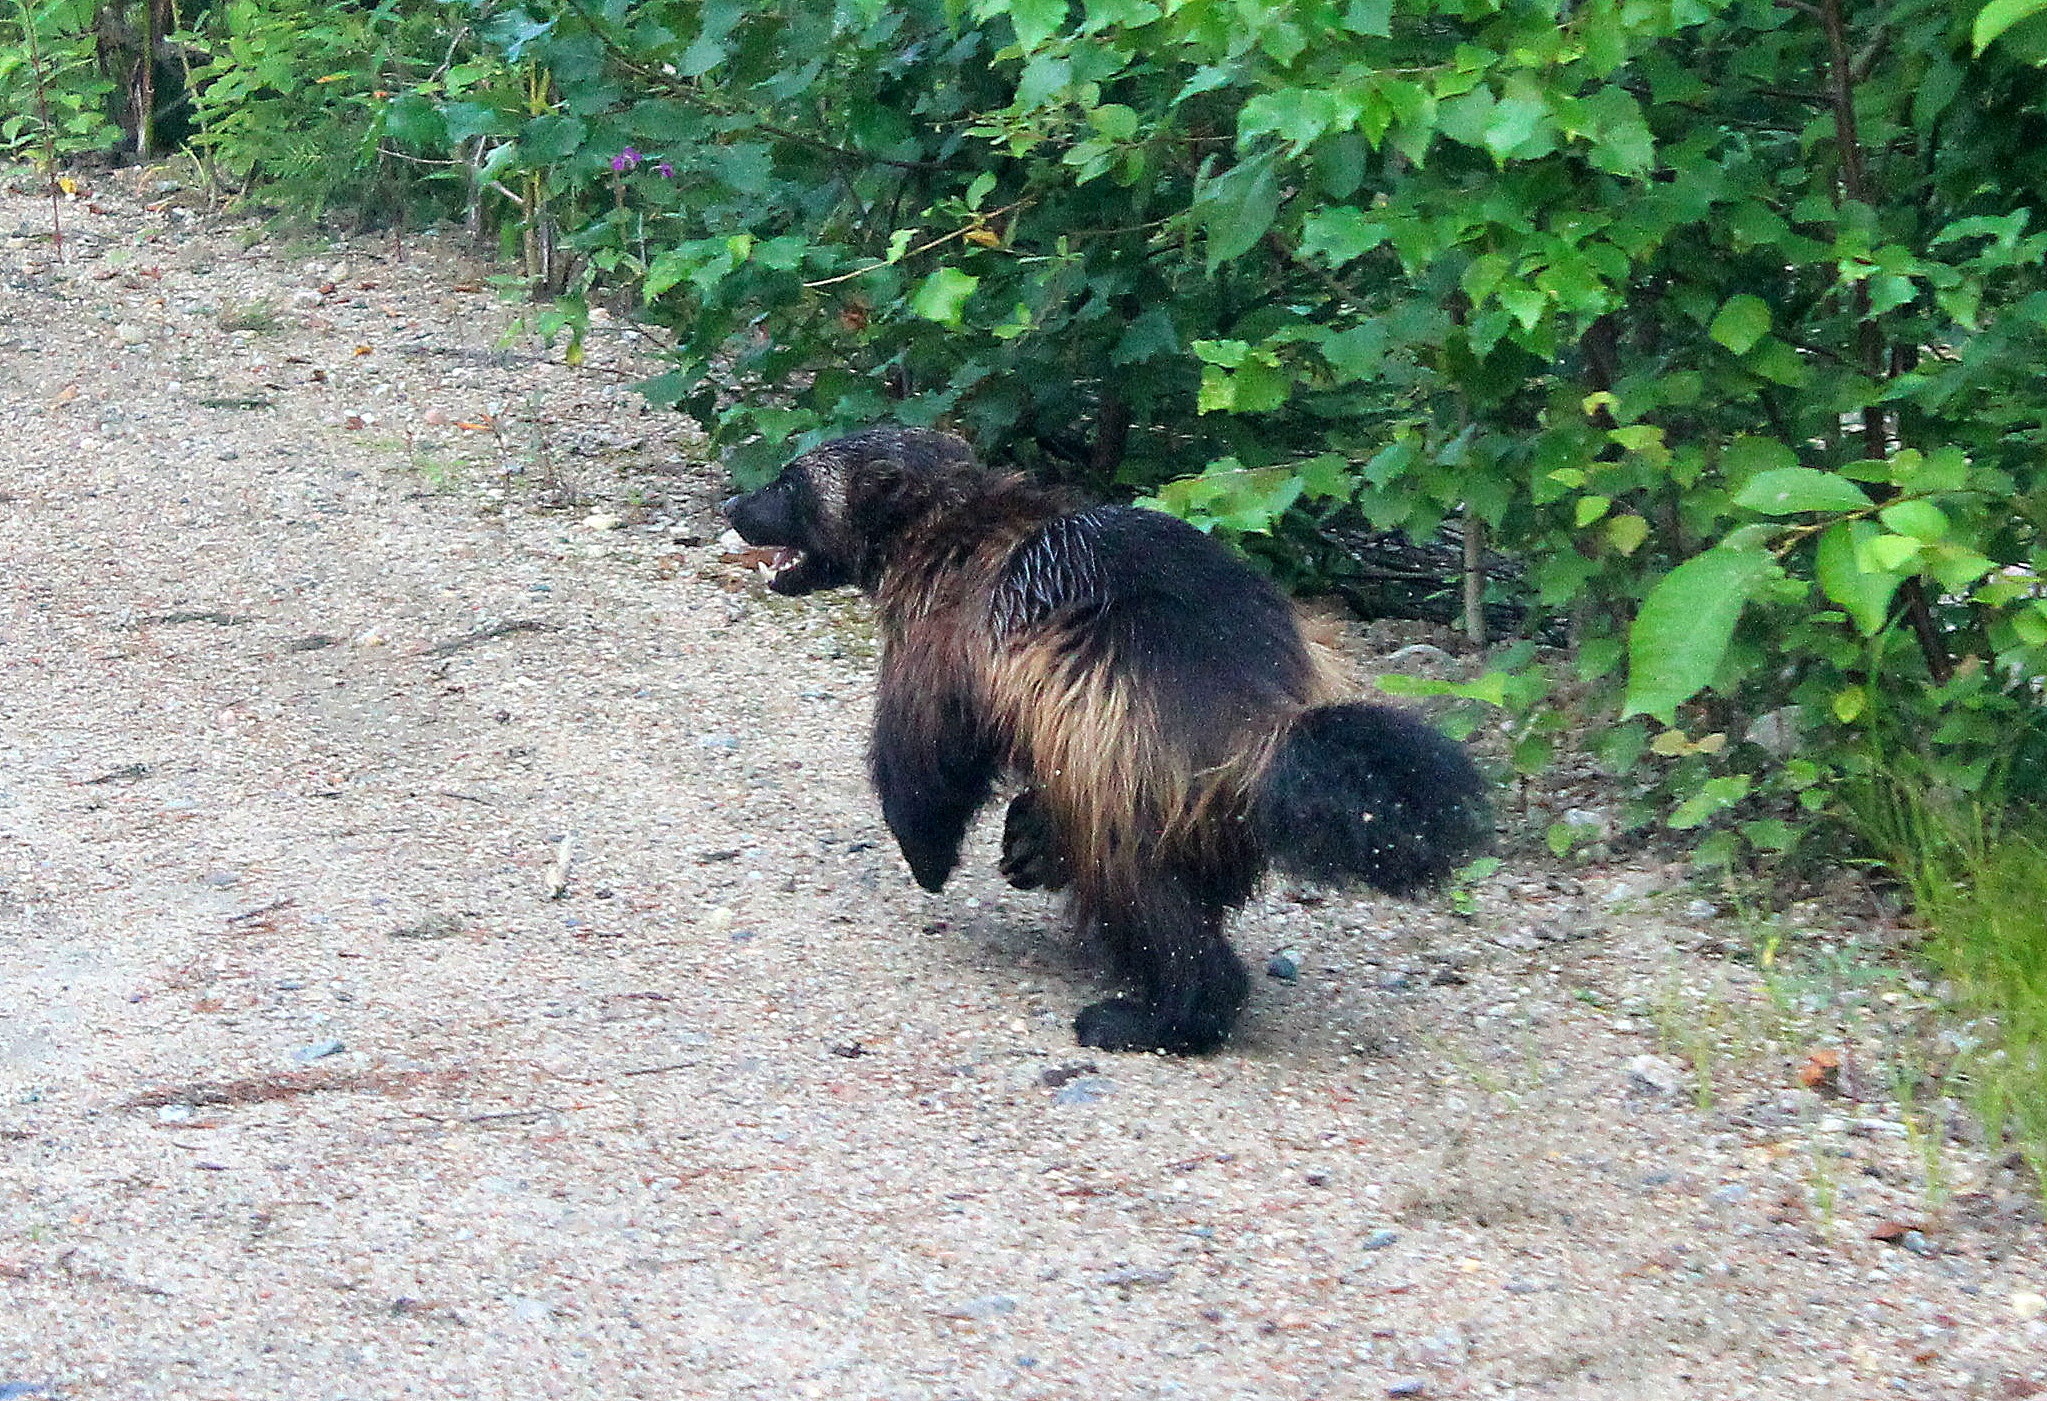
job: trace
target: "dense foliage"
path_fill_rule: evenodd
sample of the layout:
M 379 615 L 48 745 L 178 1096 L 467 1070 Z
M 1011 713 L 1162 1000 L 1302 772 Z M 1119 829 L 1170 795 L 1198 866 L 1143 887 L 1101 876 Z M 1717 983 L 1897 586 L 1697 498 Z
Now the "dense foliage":
M 400 214 L 426 204 L 497 230 L 572 320 L 589 296 L 629 293 L 674 336 L 672 367 L 645 391 L 699 418 L 746 484 L 816 437 L 883 418 L 958 424 L 992 453 L 1157 502 L 1309 579 L 1351 568 L 1326 528 L 1343 523 L 1429 538 L 1446 522 L 1520 567 L 1487 587 L 1523 605 L 1523 636 L 1570 639 L 1575 677 L 1536 671 L 1532 645 L 1506 649 L 1471 694 L 1514 712 L 1519 765 L 1540 766 L 1570 706 L 1598 718 L 1602 760 L 1643 780 L 1637 816 L 1710 831 L 1708 857 L 1790 849 L 1836 777 L 1890 766 L 1941 787 L 2034 797 L 2046 774 L 2036 679 L 2047 671 L 2043 565 L 2047 219 L 2034 206 L 2047 174 L 2046 21 L 2031 1 L 1857 0 L 899 0 L 529 0 L 524 4 L 320 6 L 297 0 L 231 0 L 185 15 L 164 43 L 191 71 L 195 147 L 232 181 L 287 177 Z M 76 55 L 76 30 L 52 23 L 47 52 Z M 25 92 L 20 65 L 0 71 L 0 92 Z

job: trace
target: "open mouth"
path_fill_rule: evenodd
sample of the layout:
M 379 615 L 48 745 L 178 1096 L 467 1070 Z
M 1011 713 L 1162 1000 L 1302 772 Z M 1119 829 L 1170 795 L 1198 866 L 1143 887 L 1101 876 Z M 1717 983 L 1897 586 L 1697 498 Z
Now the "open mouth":
M 786 547 L 772 547 L 754 552 L 766 556 L 754 562 L 757 571 L 764 582 L 772 586 L 778 577 L 802 564 L 803 556 L 799 550 Z
M 754 570 L 765 583 L 772 584 L 778 577 L 799 565 L 803 559 L 802 552 L 790 546 L 756 546 L 744 544 L 735 534 L 728 541 L 735 546 L 720 555 L 720 562 Z

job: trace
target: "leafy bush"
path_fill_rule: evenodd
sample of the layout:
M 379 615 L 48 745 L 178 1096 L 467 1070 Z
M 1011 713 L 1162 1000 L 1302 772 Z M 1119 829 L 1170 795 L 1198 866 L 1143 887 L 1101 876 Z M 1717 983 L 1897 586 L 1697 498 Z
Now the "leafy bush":
M 1615 770 L 1642 769 L 1676 827 L 1720 827 L 1706 854 L 1791 847 L 1833 773 L 1867 768 L 1871 726 L 1910 736 L 1940 783 L 1971 791 L 2014 744 L 2036 748 L 2047 611 L 2039 581 L 2042 276 L 2040 79 L 2019 50 L 1968 57 L 1968 16 L 1931 4 L 1605 3 L 1325 0 L 1246 8 L 1199 0 L 1019 0 L 821 6 L 723 3 L 525 4 L 484 27 L 506 57 L 552 74 L 551 101 L 519 122 L 502 167 L 548 181 L 567 239 L 595 276 L 639 278 L 649 314 L 676 328 L 675 366 L 647 389 L 704 421 L 743 482 L 758 480 L 796 445 L 880 417 L 961 423 L 992 450 L 1138 493 L 1219 532 L 1288 538 L 1335 513 L 1426 537 L 1449 519 L 1524 562 L 1530 631 L 1567 627 L 1582 676 L 1625 718 L 1600 743 Z
M 18 159 L 21 155 L 70 154 L 104 148 L 117 134 L 106 108 L 114 86 L 98 70 L 94 38 L 95 5 L 89 0 L 10 0 L 0 11 L 0 113 L 0 151 Z

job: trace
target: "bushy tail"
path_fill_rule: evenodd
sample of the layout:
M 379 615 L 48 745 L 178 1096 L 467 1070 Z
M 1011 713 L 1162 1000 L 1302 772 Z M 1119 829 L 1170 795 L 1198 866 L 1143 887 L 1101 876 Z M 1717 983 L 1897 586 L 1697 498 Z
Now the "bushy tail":
M 1461 744 L 1447 738 L 1417 714 L 1395 708 L 1355 702 L 1318 707 L 1301 713 L 1283 736 L 1253 795 L 1253 820 L 1272 863 L 1287 874 L 1321 883 L 1342 884 L 1360 880 L 1388 894 L 1409 895 L 1444 878 L 1489 843 L 1492 831 L 1487 785 Z

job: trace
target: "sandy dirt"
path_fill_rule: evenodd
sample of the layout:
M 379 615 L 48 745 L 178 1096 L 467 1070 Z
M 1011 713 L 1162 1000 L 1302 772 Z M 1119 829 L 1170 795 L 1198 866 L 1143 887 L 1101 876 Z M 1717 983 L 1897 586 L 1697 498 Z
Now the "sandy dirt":
M 1097 986 L 1057 940 L 1053 902 L 999 885 L 985 821 L 967 870 L 939 897 L 917 891 L 887 840 L 860 770 L 873 640 L 854 599 L 775 600 L 719 555 L 721 478 L 676 416 L 648 412 L 630 390 L 648 346 L 617 319 L 596 326 L 584 368 L 503 332 L 513 316 L 452 239 L 308 240 L 216 218 L 153 176 L 107 175 L 65 209 L 68 261 L 52 260 L 47 209 L 17 171 L 0 224 L 0 1397 L 1663 1398 L 2023 1397 L 2047 1391 L 2047 1255 L 2031 1191 L 1948 1102 L 1898 1099 L 1892 1052 L 1928 991 L 1868 953 L 1893 933 L 1859 895 L 1764 926 L 1734 920 L 1659 865 L 1514 859 L 1476 892 L 1476 913 L 1272 886 L 1236 927 L 1254 969 L 1286 952 L 1299 976 L 1262 977 L 1240 1039 L 1198 1061 L 1078 1051 L 1068 1019 Z M 1813 952 L 1809 974 L 1763 978 L 1752 955 L 1763 934 Z

